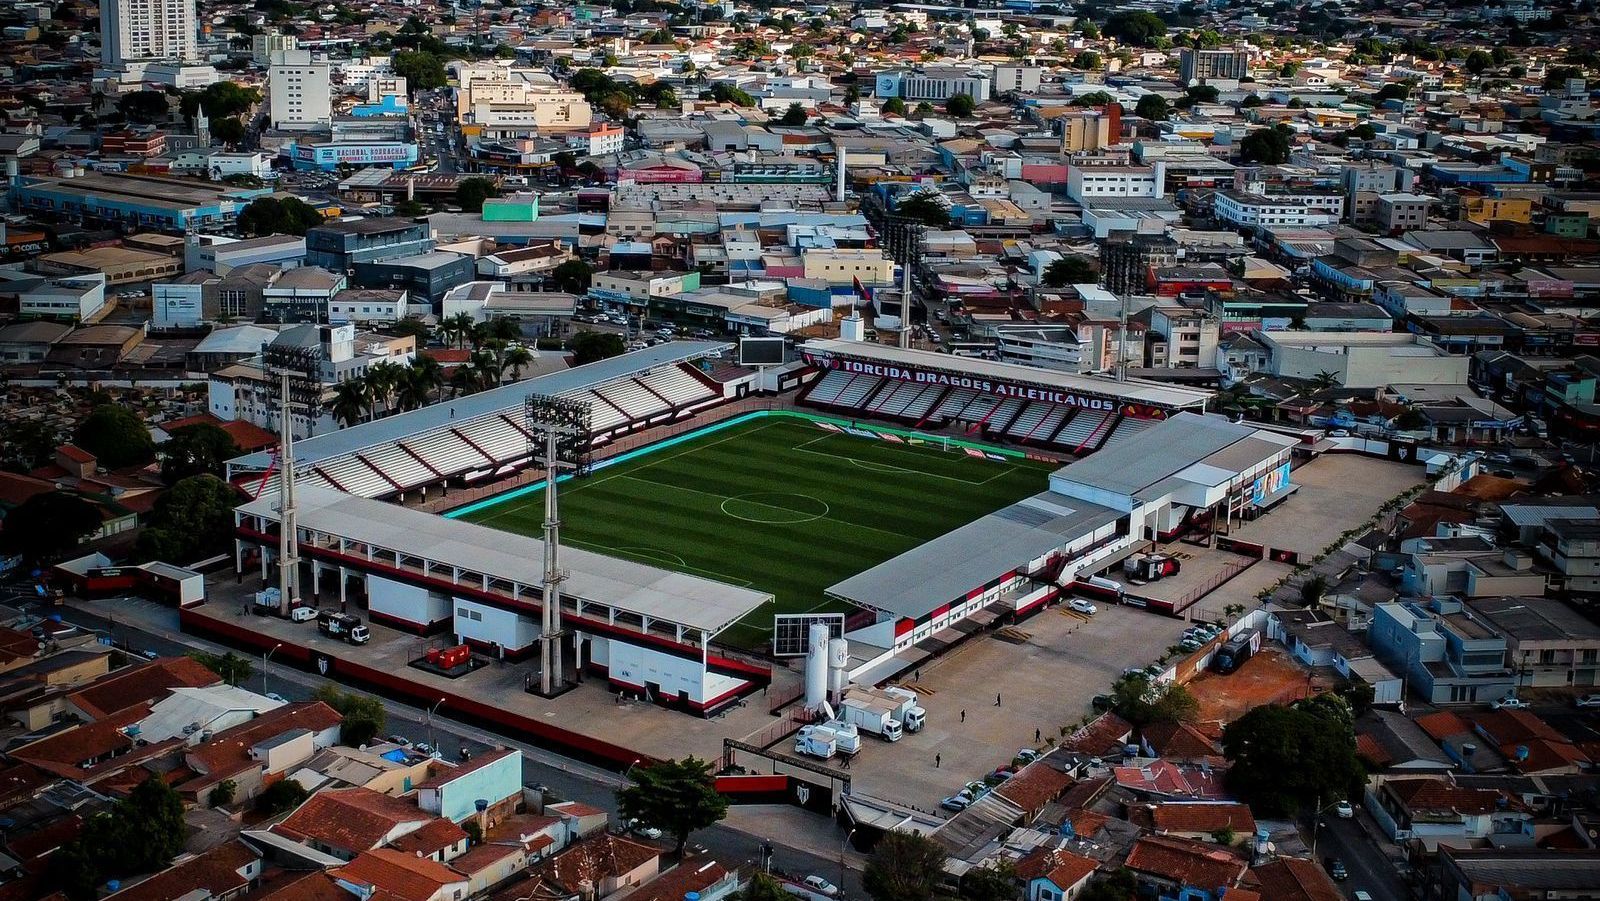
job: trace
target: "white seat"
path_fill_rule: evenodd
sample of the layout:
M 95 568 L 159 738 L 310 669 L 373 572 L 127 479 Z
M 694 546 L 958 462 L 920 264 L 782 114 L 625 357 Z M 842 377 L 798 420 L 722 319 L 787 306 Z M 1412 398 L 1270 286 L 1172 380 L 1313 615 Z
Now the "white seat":
M 409 454 L 397 443 L 361 452 L 359 456 L 381 471 L 396 483 L 408 488 L 434 481 L 438 478 L 420 462 Z

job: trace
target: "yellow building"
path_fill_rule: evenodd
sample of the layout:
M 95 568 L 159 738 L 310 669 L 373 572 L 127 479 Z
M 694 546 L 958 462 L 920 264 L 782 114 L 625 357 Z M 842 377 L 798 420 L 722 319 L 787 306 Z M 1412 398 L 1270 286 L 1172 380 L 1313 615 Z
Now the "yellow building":
M 1500 197 L 1475 196 L 1463 198 L 1461 205 L 1461 215 L 1463 219 L 1482 225 L 1497 221 L 1527 224 L 1531 223 L 1533 210 L 1533 199 L 1524 197 Z
M 893 284 L 895 265 L 880 249 L 809 249 L 804 252 L 804 278 L 825 280 L 831 285 L 851 285 L 858 279 L 864 286 Z

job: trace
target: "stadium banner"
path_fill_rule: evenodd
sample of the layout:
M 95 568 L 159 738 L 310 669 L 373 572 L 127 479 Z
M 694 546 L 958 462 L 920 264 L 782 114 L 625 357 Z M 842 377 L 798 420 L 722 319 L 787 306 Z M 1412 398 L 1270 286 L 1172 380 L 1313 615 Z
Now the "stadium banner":
M 840 371 L 900 381 L 970 390 L 1002 397 L 1050 403 L 1061 406 L 1112 413 L 1123 413 L 1127 406 L 1135 407 L 1138 418 L 1164 418 L 1167 412 L 1145 405 L 1125 405 L 1116 399 L 1010 381 L 837 357 L 833 355 L 807 352 L 802 354 L 806 363 L 819 369 Z

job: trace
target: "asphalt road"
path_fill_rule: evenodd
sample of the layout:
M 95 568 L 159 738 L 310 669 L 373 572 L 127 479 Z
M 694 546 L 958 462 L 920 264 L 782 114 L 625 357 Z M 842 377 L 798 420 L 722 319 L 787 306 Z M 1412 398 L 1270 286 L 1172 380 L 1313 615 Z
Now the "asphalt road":
M 625 784 L 622 776 L 443 717 L 430 717 L 427 711 L 379 697 L 387 712 L 386 732 L 433 744 L 448 759 L 455 759 L 463 747 L 476 754 L 497 746 L 515 747 L 523 753 L 523 784 L 545 786 L 548 794 L 564 800 L 574 800 L 606 810 L 617 823 L 615 790 Z M 790 838 L 776 828 L 769 834 L 758 834 L 718 825 L 691 835 L 691 853 L 704 853 L 730 869 L 757 861 L 763 840 L 774 844 L 773 868 L 801 876 L 815 873 L 837 883 L 842 869 L 837 857 L 825 858 L 789 844 Z M 219 654 L 229 649 L 182 633 L 154 632 L 111 621 L 98 613 L 69 606 L 60 611 L 65 622 L 108 636 L 118 646 L 135 653 L 151 651 L 163 656 L 178 656 L 198 649 Z M 323 681 L 294 667 L 252 659 L 253 673 L 245 687 L 264 693 L 271 692 L 291 701 L 308 700 Z M 866 898 L 860 884 L 860 873 L 853 859 L 844 870 L 843 895 L 848 898 Z M 843 838 L 836 827 L 818 817 L 817 832 L 836 846 Z M 704 852 L 692 851 L 697 844 Z
M 1367 891 L 1375 901 L 1408 901 L 1410 895 L 1405 882 L 1383 850 L 1368 834 L 1360 821 L 1355 818 L 1342 819 L 1330 813 L 1324 815 L 1317 836 L 1316 854 L 1319 862 L 1326 868 L 1329 858 L 1337 857 L 1343 861 L 1349 876 L 1339 884 L 1346 897 L 1352 897 L 1356 890 Z M 1366 818 L 1365 812 L 1358 812 L 1358 816 Z

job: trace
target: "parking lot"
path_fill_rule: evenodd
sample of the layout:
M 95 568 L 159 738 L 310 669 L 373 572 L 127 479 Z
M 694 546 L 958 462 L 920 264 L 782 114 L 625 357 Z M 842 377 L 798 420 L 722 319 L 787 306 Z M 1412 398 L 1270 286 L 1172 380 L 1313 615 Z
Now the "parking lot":
M 1265 516 L 1235 528 L 1231 534 L 1239 540 L 1297 551 L 1304 557 L 1317 554 L 1344 532 L 1368 521 L 1385 502 L 1425 481 L 1425 470 L 1420 466 L 1352 454 L 1325 454 L 1294 470 L 1292 481 L 1302 488 Z
M 980 635 L 922 667 L 905 685 L 918 691 L 920 703 L 928 710 L 928 726 L 892 745 L 866 739 L 850 770 L 860 790 L 934 812 L 941 799 L 1010 760 L 1016 750 L 1043 746 L 1090 713 L 1093 696 L 1106 693 L 1125 668 L 1151 663 L 1176 642 L 1188 623 L 1129 607 L 1100 605 L 1097 613 L 1089 618 L 1055 606 L 1010 629 Z

